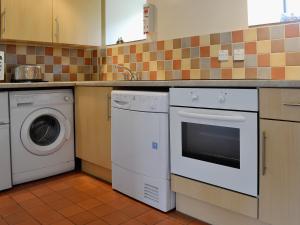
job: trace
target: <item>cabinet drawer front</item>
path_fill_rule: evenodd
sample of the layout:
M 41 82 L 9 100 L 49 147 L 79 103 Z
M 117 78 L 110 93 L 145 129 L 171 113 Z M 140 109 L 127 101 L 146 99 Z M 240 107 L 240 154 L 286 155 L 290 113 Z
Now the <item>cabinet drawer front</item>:
M 220 207 L 230 210 L 234 212 L 248 216 L 257 219 L 258 202 L 257 198 L 252 197 L 235 192 L 227 190 L 189 179 L 175 175 L 171 175 L 171 187 L 172 191 L 182 194 L 194 199 Z
M 262 88 L 260 91 L 260 117 L 263 118 L 276 119 L 294 121 L 300 121 L 300 89 L 289 89 Z

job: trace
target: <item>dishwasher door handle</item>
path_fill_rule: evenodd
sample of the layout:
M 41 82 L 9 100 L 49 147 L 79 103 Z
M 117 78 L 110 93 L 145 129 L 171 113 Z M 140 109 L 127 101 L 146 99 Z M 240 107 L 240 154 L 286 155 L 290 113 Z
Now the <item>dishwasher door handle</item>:
M 178 114 L 179 115 L 183 117 L 191 118 L 196 119 L 206 119 L 211 120 L 226 121 L 237 122 L 241 122 L 245 121 L 246 118 L 244 116 L 238 115 L 220 115 L 214 114 L 196 113 L 183 111 L 179 111 Z

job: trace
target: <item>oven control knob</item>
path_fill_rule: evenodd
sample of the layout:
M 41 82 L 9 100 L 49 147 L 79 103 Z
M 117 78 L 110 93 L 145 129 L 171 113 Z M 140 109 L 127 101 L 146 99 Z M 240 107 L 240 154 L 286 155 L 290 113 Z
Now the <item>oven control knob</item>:
M 226 99 L 225 96 L 221 95 L 221 97 L 220 95 L 218 100 L 220 101 L 218 102 L 222 104 L 225 103 Z
M 192 95 L 192 101 L 196 101 L 200 98 L 199 97 L 198 95 Z

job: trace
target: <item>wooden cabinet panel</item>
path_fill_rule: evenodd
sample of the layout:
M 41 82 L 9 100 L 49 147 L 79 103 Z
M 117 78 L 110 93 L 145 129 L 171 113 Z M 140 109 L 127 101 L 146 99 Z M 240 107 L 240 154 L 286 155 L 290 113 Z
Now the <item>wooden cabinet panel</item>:
M 262 155 L 264 155 L 261 160 L 264 161 L 263 165 L 265 165 L 265 175 L 261 173 L 260 178 L 259 219 L 261 220 L 274 225 L 280 225 L 284 224 L 293 225 L 298 225 L 300 220 L 300 172 L 300 123 L 283 121 L 265 120 L 260 120 L 261 132 L 264 132 L 266 138 L 262 138 Z
M 53 42 L 55 43 L 74 44 L 78 45 L 101 46 L 101 0 L 53 0 Z
M 172 191 L 176 192 L 207 203 L 241 214 L 257 219 L 258 203 L 257 198 L 252 197 L 235 192 L 196 181 L 186 178 L 175 175 L 171 175 L 171 185 Z
M 52 0 L 1 0 L 1 38 L 7 40 L 33 41 L 42 42 L 52 42 Z
M 76 137 L 76 156 L 86 161 L 111 170 L 111 132 L 110 109 L 110 97 L 112 88 L 108 87 L 76 87 L 75 92 L 75 99 Z
M 261 88 L 260 91 L 260 117 L 263 118 L 294 121 L 300 121 L 300 89 L 266 88 Z

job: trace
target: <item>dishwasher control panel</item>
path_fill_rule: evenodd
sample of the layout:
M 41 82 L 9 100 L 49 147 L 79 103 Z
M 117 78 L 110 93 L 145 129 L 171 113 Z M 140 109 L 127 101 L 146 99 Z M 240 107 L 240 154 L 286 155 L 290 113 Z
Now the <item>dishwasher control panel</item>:
M 133 110 L 137 111 L 158 112 L 166 113 L 170 110 L 168 109 L 169 101 L 169 93 L 167 92 L 160 92 L 138 91 L 112 91 L 112 95 L 111 100 L 112 107 L 123 109 Z

